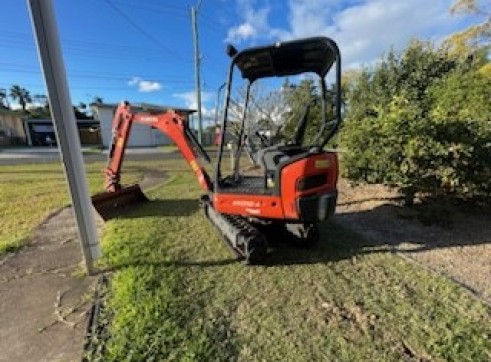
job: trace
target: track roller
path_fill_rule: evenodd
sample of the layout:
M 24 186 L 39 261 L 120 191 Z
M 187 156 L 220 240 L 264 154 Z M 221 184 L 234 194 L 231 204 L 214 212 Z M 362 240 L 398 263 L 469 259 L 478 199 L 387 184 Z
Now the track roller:
M 264 260 L 267 254 L 268 245 L 266 239 L 260 231 L 245 219 L 238 216 L 226 215 L 216 212 L 209 201 L 205 198 L 202 198 L 201 203 L 204 209 L 206 215 L 211 222 L 217 229 L 228 244 L 238 256 L 242 259 L 245 264 L 259 264 Z

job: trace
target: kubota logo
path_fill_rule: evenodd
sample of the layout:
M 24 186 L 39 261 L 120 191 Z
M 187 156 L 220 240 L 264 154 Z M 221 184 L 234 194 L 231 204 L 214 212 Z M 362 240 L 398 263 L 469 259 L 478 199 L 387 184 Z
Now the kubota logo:
M 139 118 L 139 121 L 148 123 L 152 123 L 157 121 L 157 118 L 156 117 L 147 116 Z
M 261 207 L 261 202 L 257 201 L 243 200 L 235 200 L 231 202 L 233 206 L 246 207 L 250 207 L 254 208 Z

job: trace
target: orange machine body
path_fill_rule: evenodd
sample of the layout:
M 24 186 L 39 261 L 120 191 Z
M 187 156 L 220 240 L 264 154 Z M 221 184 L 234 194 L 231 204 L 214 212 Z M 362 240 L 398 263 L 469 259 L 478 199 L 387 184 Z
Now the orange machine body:
M 270 194 L 264 195 L 241 193 L 222 193 L 218 189 L 213 196 L 213 204 L 216 211 L 222 213 L 265 219 L 276 219 L 297 221 L 310 218 L 302 214 L 301 200 L 317 198 L 327 195 L 335 195 L 338 176 L 338 162 L 336 152 L 321 152 L 321 153 L 290 162 L 285 165 L 280 165 L 274 180 L 274 185 L 270 189 Z
M 295 222 L 318 222 L 324 220 L 334 212 L 337 196 L 336 186 L 338 177 L 338 162 L 336 153 L 328 151 L 319 151 L 311 153 L 303 153 L 299 156 L 294 156 L 279 164 L 273 174 L 254 177 L 257 183 L 264 186 L 264 191 L 259 193 L 255 191 L 243 192 L 240 188 L 227 191 L 217 183 L 212 183 L 205 169 L 199 164 L 195 150 L 198 146 L 184 116 L 174 111 L 156 114 L 148 113 L 132 113 L 129 104 L 122 103 L 118 108 L 113 121 L 113 141 L 108 164 L 105 170 L 107 192 L 118 192 L 121 188 L 119 181 L 124 154 L 133 122 L 144 124 L 160 130 L 174 142 L 193 171 L 202 189 L 208 196 L 215 211 L 222 214 L 241 216 L 249 218 L 279 220 Z

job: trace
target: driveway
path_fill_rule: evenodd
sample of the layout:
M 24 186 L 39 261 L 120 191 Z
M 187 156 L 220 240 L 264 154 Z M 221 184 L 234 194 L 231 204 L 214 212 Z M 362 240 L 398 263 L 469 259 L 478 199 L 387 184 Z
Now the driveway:
M 18 148 L 0 149 L 0 165 L 30 164 L 31 163 L 52 163 L 60 161 L 60 156 L 58 148 L 52 147 L 30 147 L 28 148 Z M 154 147 L 144 148 L 133 148 L 127 149 L 125 159 L 133 161 L 139 161 L 161 159 L 176 159 L 182 157 L 178 151 L 170 152 Z M 93 148 L 83 148 L 85 162 L 87 163 L 107 161 L 107 150 L 100 152 L 94 151 Z

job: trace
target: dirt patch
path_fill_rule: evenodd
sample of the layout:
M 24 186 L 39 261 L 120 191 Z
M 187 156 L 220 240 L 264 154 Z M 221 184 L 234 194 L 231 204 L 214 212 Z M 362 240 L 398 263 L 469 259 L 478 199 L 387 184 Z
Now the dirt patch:
M 339 187 L 340 195 L 335 219 L 364 235 L 368 244 L 363 246 L 361 252 L 392 251 L 409 258 L 428 268 L 444 275 L 465 286 L 483 300 L 491 305 L 491 210 L 472 210 L 454 205 L 417 205 L 412 208 L 402 207 L 400 198 L 395 190 L 379 185 L 363 185 L 353 186 L 341 179 Z
M 71 208 L 65 208 L 49 216 L 33 233 L 29 245 L 17 252 L 3 256 L 0 260 L 0 338 L 0 362 L 31 361 L 79 361 L 82 355 L 83 341 L 86 333 L 87 313 L 91 305 L 97 277 L 88 277 L 83 274 L 82 257 L 75 222 Z M 145 176 L 142 183 L 142 188 L 150 188 L 164 181 L 166 175 L 162 172 L 152 172 Z M 102 220 L 97 218 L 99 232 L 103 225 Z

